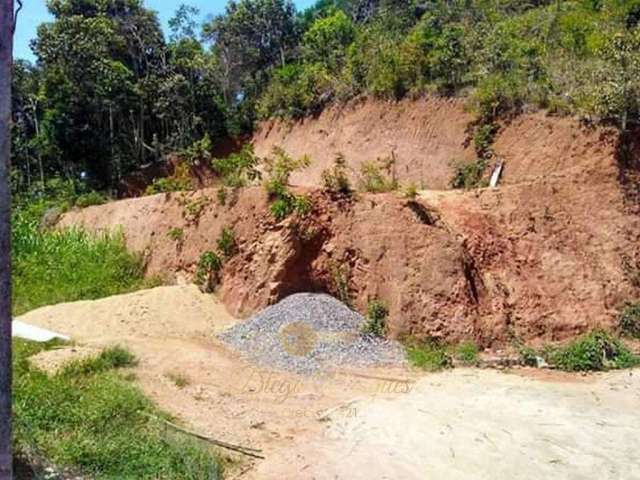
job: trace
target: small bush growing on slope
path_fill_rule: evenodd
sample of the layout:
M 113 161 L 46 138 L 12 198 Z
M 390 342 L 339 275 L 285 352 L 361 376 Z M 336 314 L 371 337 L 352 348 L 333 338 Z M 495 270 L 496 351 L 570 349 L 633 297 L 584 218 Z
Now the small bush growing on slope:
M 338 154 L 334 161 L 334 165 L 331 169 L 327 169 L 322 172 L 322 181 L 325 190 L 331 193 L 342 195 L 349 195 L 351 192 L 351 187 L 347 173 L 346 160 L 342 154 Z
M 361 166 L 360 171 L 360 189 L 366 192 L 375 193 L 382 193 L 392 191 L 397 189 L 398 185 L 392 174 L 392 171 L 394 163 L 394 159 L 382 160 L 364 162 Z
M 625 307 L 620 317 L 619 323 L 622 334 L 635 338 L 640 338 L 640 302 L 634 304 L 630 304 Z
M 454 174 L 450 182 L 451 188 L 462 189 L 472 189 L 482 186 L 483 182 L 483 174 L 486 168 L 486 161 L 483 159 L 478 159 L 471 162 L 465 162 L 459 161 L 453 162 Z
M 150 195 L 159 193 L 174 192 L 178 191 L 189 190 L 192 188 L 189 165 L 184 161 L 176 165 L 174 173 L 171 176 L 163 178 L 157 178 L 153 180 L 152 184 L 147 187 L 144 194 Z
M 167 237 L 179 244 L 183 243 L 184 237 L 184 231 L 182 228 L 176 227 L 171 227 L 167 233 Z
M 226 259 L 232 256 L 237 252 L 237 245 L 233 229 L 229 227 L 224 227 L 217 241 L 217 245 L 218 249 Z
M 80 195 L 76 198 L 75 202 L 75 206 L 81 208 L 85 208 L 91 206 L 104 204 L 109 200 L 108 197 L 96 191 L 92 191 Z
M 288 186 L 290 176 L 295 170 L 305 168 L 312 162 L 308 156 L 304 156 L 298 159 L 293 158 L 280 148 L 274 148 L 272 156 L 265 159 L 265 165 L 268 176 L 265 182 L 265 188 L 272 202 L 270 208 L 272 214 L 277 221 L 281 221 L 292 213 L 296 213 L 299 215 L 305 215 L 310 212 L 312 207 L 310 197 L 302 195 L 296 195 L 290 192 Z
M 215 253 L 211 251 L 207 251 L 201 254 L 197 267 L 196 274 L 196 281 L 204 292 L 211 293 L 219 282 L 219 273 L 223 265 L 221 258 Z
M 386 320 L 389 312 L 387 306 L 380 299 L 374 299 L 369 302 L 367 310 L 367 321 L 363 328 L 363 333 L 374 336 L 380 337 L 384 336 L 386 325 Z
M 211 164 L 212 168 L 222 179 L 224 185 L 233 188 L 245 187 L 260 179 L 261 175 L 257 167 L 260 159 L 255 155 L 252 144 L 245 144 L 239 153 L 234 153 L 225 158 L 212 159 Z

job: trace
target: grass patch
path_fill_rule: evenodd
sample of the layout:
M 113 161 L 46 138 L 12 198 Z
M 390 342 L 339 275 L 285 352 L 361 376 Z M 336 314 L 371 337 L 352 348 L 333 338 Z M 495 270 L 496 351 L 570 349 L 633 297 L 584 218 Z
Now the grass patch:
M 436 371 L 452 367 L 453 365 L 452 357 L 445 346 L 433 339 L 429 339 L 425 341 L 420 341 L 410 340 L 406 345 L 407 356 L 411 364 L 419 368 L 429 371 Z
M 404 342 L 409 362 L 419 368 L 429 371 L 436 371 L 453 367 L 455 362 L 465 366 L 473 366 L 477 364 L 479 351 L 478 345 L 471 341 L 466 341 L 453 345 L 444 344 L 435 339 L 429 339 L 421 341 L 410 339 Z
M 456 360 L 463 364 L 468 366 L 475 365 L 478 360 L 479 349 L 476 343 L 471 341 L 465 341 L 453 347 L 453 355 Z
M 72 363 L 55 375 L 49 375 L 31 365 L 28 360 L 29 356 L 52 346 L 14 340 L 14 405 L 14 446 L 16 454 L 24 458 L 43 457 L 58 467 L 68 468 L 96 478 L 185 479 L 220 479 L 220 467 L 216 458 L 202 445 L 187 439 L 168 436 L 163 427 L 143 414 L 162 415 L 145 396 L 116 369 L 131 365 L 135 358 L 120 346 L 106 350 L 96 357 Z
M 167 372 L 164 376 L 168 379 L 173 383 L 180 389 L 184 388 L 191 383 L 188 377 L 182 373 L 174 372 Z
M 92 235 L 80 229 L 71 229 L 60 231 L 43 231 L 39 229 L 37 221 L 23 218 L 18 215 L 14 217 L 12 234 L 13 246 L 13 311 L 16 316 L 41 306 L 63 302 L 98 298 L 127 292 L 147 286 L 143 276 L 144 268 L 142 257 L 128 252 L 122 233 Z

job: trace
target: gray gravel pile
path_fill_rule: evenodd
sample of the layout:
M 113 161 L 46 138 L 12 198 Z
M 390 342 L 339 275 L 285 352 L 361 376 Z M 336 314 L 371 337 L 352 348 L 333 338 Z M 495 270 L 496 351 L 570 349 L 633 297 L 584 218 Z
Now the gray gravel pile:
M 292 371 L 304 374 L 316 373 L 323 368 L 329 369 L 338 366 L 370 366 L 403 364 L 405 360 L 404 349 L 396 342 L 364 335 L 360 332 L 367 319 L 336 299 L 326 294 L 299 293 L 289 296 L 278 303 L 263 310 L 244 322 L 224 332 L 219 337 L 246 356 L 255 360 L 262 366 Z

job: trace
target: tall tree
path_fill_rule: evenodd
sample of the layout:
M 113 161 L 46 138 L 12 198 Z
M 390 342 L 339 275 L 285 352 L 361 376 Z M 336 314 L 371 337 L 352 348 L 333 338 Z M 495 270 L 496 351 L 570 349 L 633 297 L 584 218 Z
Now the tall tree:
M 10 154 L 11 88 L 12 66 L 12 41 L 14 26 L 13 0 L 0 0 L 0 479 L 12 479 L 11 428 L 11 283 L 10 220 L 11 199 L 10 194 Z
M 231 0 L 227 5 L 225 13 L 214 18 L 204 29 L 205 38 L 213 42 L 213 49 L 217 56 L 221 72 L 222 82 L 227 106 L 232 107 L 251 104 L 257 98 L 267 82 L 270 68 L 277 65 L 284 66 L 288 54 L 296 45 L 299 38 L 299 33 L 296 23 L 295 8 L 291 0 Z

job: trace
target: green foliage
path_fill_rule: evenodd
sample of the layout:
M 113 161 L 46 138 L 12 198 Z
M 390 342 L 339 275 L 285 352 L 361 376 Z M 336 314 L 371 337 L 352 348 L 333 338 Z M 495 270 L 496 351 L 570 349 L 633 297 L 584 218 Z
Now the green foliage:
M 242 147 L 240 152 L 232 154 L 225 158 L 213 159 L 211 163 L 213 169 L 222 179 L 225 186 L 235 188 L 247 186 L 261 178 L 260 172 L 257 168 L 260 160 L 254 153 L 252 144 L 248 143 Z
M 362 191 L 373 193 L 382 193 L 395 190 L 399 187 L 393 175 L 394 159 L 382 160 L 376 161 L 371 161 L 363 162 L 360 168 L 360 173 L 359 186 Z
M 593 81 L 583 88 L 582 106 L 585 111 L 616 122 L 623 131 L 627 130 L 629 120 L 638 116 L 640 109 L 640 30 L 636 28 L 630 32 L 618 32 L 598 50 L 599 63 L 593 74 Z
M 135 366 L 137 363 L 135 356 L 125 348 L 121 346 L 114 346 L 104 350 L 97 356 L 76 361 L 64 366 L 60 374 L 67 376 L 83 376 L 92 375 L 114 369 Z
M 188 165 L 209 164 L 211 157 L 212 143 L 208 133 L 199 140 L 195 141 L 188 147 L 182 151 L 182 155 L 185 159 Z
M 39 221 L 18 210 L 13 217 L 12 233 L 13 245 L 13 311 L 16 316 L 40 306 L 69 301 L 99 298 L 126 292 L 141 288 L 145 285 L 143 277 L 144 269 L 142 258 L 128 252 L 122 234 L 118 233 L 92 235 L 80 229 L 72 229 L 56 231 L 40 230 Z
M 150 195 L 160 193 L 174 192 L 188 190 L 192 188 L 189 165 L 185 162 L 181 162 L 176 165 L 174 172 L 171 176 L 154 179 L 152 183 L 148 185 L 145 191 L 145 195 Z
M 350 183 L 347 172 L 346 160 L 342 154 L 338 154 L 335 159 L 333 167 L 323 171 L 321 176 L 323 185 L 325 190 L 331 193 L 341 195 L 350 195 L 352 192 Z
M 545 353 L 545 358 L 550 364 L 567 371 L 594 371 L 614 369 L 628 368 L 640 365 L 640 358 L 632 353 L 622 342 L 605 331 L 598 330 L 581 337 L 562 347 L 548 349 Z
M 412 339 L 408 339 L 405 346 L 410 363 L 419 368 L 429 371 L 436 371 L 452 367 L 453 363 L 452 357 L 448 351 L 446 346 L 434 339 L 428 339 L 423 341 L 419 341 Z
M 405 342 L 405 347 L 410 363 L 422 369 L 429 371 L 437 371 L 454 366 L 454 361 L 465 366 L 475 366 L 478 361 L 479 348 L 475 342 L 469 341 L 464 341 L 458 344 L 447 345 L 435 339 L 431 338 L 420 341 L 409 337 Z
M 620 316 L 619 325 L 622 334 L 634 338 L 640 338 L 640 302 L 636 303 L 628 304 L 623 310 Z
M 479 350 L 478 346 L 475 342 L 469 341 L 465 341 L 453 347 L 453 354 L 454 358 L 463 364 L 468 366 L 477 364 Z
M 92 478 L 136 478 L 211 479 L 220 477 L 220 467 L 215 457 L 201 445 L 168 436 L 164 427 L 145 415 L 164 416 L 138 389 L 115 370 L 132 365 L 135 358 L 127 351 L 118 347 L 107 349 L 97 357 L 69 363 L 61 372 L 54 375 L 47 374 L 31 365 L 28 357 L 53 346 L 14 340 L 13 372 L 13 406 L 14 422 L 13 443 L 16 455 L 28 458 L 32 455 L 42 455 L 58 467 L 66 467 Z
M 302 216 L 306 215 L 312 210 L 312 203 L 309 197 L 304 195 L 294 195 L 287 191 L 276 195 L 270 206 L 271 213 L 277 221 L 281 221 L 293 213 Z
M 106 203 L 109 199 L 104 195 L 96 191 L 92 191 L 80 195 L 76 198 L 75 203 L 75 207 L 83 208 L 95 205 L 100 205 Z
M 218 249 L 222 254 L 226 258 L 230 258 L 237 253 L 237 245 L 234 232 L 231 227 L 224 227 L 217 241 L 217 245 Z
M 177 227 L 171 227 L 167 233 L 167 237 L 179 244 L 181 244 L 184 240 L 184 229 Z
M 342 10 L 336 10 L 332 14 L 322 18 L 319 18 L 311 24 L 304 34 L 302 39 L 303 49 L 303 55 L 308 62 L 318 62 L 327 66 L 330 71 L 335 71 L 340 67 L 344 59 L 346 47 L 350 45 L 354 39 L 356 30 L 352 22 Z
M 369 301 L 367 309 L 367 321 L 363 327 L 363 334 L 379 337 L 383 337 L 386 329 L 386 322 L 389 312 L 388 308 L 385 303 L 378 299 L 374 299 Z
M 463 162 L 461 161 L 453 162 L 454 174 L 450 182 L 451 188 L 457 188 L 472 189 L 482 186 L 483 182 L 483 175 L 486 168 L 486 163 L 484 159 L 479 159 L 471 162 Z
M 475 150 L 479 158 L 490 158 L 492 155 L 492 145 L 499 126 L 494 123 L 489 123 L 487 124 L 483 124 L 477 127 L 473 138 Z
M 265 180 L 265 188 L 271 200 L 270 210 L 276 220 L 280 221 L 293 213 L 303 216 L 309 213 L 313 207 L 310 198 L 304 195 L 296 195 L 290 192 L 288 186 L 290 175 L 296 170 L 308 167 L 310 165 L 311 159 L 306 155 L 296 159 L 288 155 L 283 149 L 276 147 L 273 151 L 272 155 L 264 160 L 265 169 L 267 173 L 267 177 Z
M 206 293 L 212 293 L 219 282 L 219 273 L 223 265 L 222 259 L 215 253 L 211 251 L 206 251 L 201 254 L 196 271 L 196 282 Z
M 180 202 L 184 208 L 183 215 L 187 221 L 197 223 L 204 212 L 205 208 L 210 204 L 211 200 L 207 196 L 202 195 L 189 200 L 183 199 Z
M 404 186 L 402 193 L 402 195 L 406 198 L 410 200 L 414 200 L 417 198 L 418 194 L 418 187 L 416 183 L 412 182 Z

